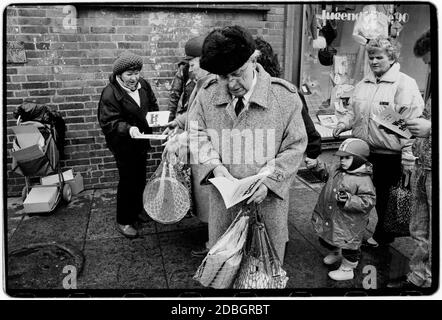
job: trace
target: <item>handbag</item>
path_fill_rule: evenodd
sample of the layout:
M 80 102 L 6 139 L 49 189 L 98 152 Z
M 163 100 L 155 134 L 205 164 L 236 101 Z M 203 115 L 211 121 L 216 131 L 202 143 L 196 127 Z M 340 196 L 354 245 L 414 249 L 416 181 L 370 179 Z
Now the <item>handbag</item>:
M 410 236 L 409 227 L 412 213 L 412 209 L 414 204 L 414 197 L 412 192 L 410 189 L 410 183 L 408 186 L 404 186 L 403 180 L 401 178 L 397 186 L 390 188 L 388 201 L 384 219 L 384 229 L 389 233 L 391 233 L 398 237 Z
M 143 197 L 144 208 L 147 214 L 155 221 L 165 224 L 175 223 L 181 220 L 188 212 L 191 207 L 191 200 L 189 188 L 186 184 L 190 182 L 190 172 L 186 173 L 179 162 L 171 162 L 169 158 L 163 156 L 163 160 L 152 177 L 148 182 L 144 190 Z
M 198 268 L 193 278 L 198 281 L 204 286 L 220 289 L 231 287 L 233 281 L 240 266 L 243 255 L 243 249 L 247 236 L 249 223 L 248 222 L 249 218 L 247 209 L 241 209 L 229 227 L 226 231 L 209 251 Z
M 233 285 L 233 289 L 281 289 L 285 288 L 288 280 L 286 273 L 281 267 L 281 263 L 271 242 L 264 223 L 256 208 L 254 209 L 254 217 L 251 223 L 250 232 L 247 242 L 243 259 L 237 276 Z

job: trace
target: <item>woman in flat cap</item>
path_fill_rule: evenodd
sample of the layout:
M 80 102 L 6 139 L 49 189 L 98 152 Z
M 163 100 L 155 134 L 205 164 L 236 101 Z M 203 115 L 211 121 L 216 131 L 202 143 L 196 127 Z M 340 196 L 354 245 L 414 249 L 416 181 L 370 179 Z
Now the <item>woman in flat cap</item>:
M 131 238 L 138 237 L 138 232 L 135 226 L 137 222 L 147 222 L 147 217 L 144 212 L 142 198 L 146 180 L 146 165 L 147 153 L 150 149 L 150 145 L 147 139 L 135 139 L 143 133 L 147 134 L 153 133 L 146 120 L 146 112 L 158 111 L 158 106 L 156 98 L 149 83 L 141 77 L 140 73 L 143 66 L 142 57 L 127 51 L 121 54 L 114 62 L 112 75 L 110 77 L 110 82 L 102 92 L 98 109 L 98 119 L 106 140 L 107 145 L 114 156 L 118 170 L 119 178 L 117 193 L 117 207 L 116 224 L 117 230 L 125 236 Z
M 211 185 L 209 189 L 209 247 L 214 245 L 231 223 L 242 206 L 253 203 L 257 204 L 257 208 L 263 219 L 279 258 L 283 262 L 286 242 L 288 241 L 288 226 L 289 188 L 301 161 L 307 144 L 306 130 L 301 115 L 302 104 L 294 86 L 283 79 L 273 78 L 256 62 L 255 43 L 250 33 L 240 26 L 231 26 L 220 29 L 215 29 L 205 38 L 200 67 L 218 76 L 217 80 L 208 82 L 199 91 L 190 111 L 190 150 L 205 170 L 199 183 L 205 183 L 207 178 L 223 176 L 231 180 L 240 179 L 260 173 L 268 175 L 249 198 L 227 210 L 218 189 Z

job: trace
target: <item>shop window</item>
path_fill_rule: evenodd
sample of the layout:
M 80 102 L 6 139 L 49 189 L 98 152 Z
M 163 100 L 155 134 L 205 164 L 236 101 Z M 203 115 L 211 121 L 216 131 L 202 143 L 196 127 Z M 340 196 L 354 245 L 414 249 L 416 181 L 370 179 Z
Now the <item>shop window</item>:
M 366 39 L 378 35 L 395 37 L 401 44 L 401 52 L 399 60 L 401 71 L 415 79 L 422 93 L 426 91 L 429 69 L 420 59 L 415 57 L 413 53 L 413 47 L 416 40 L 429 28 L 430 20 L 430 8 L 428 4 L 405 5 L 359 4 L 304 4 L 303 35 L 301 52 L 300 87 L 305 96 L 310 115 L 316 124 L 320 124 L 320 119 L 329 128 L 333 127 L 333 121 L 346 112 L 346 107 L 355 85 L 369 72 L 368 60 L 365 50 Z M 331 129 L 324 134 L 331 136 Z

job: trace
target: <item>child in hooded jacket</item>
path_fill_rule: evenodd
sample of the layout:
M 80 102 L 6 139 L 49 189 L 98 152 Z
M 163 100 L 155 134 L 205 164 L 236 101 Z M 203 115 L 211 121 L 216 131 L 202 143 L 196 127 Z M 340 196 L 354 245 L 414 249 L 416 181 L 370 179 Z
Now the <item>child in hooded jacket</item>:
M 375 188 L 372 182 L 372 166 L 367 160 L 370 153 L 368 144 L 362 140 L 353 138 L 343 141 L 335 155 L 340 156 L 340 163 L 328 170 L 324 163 L 317 161 L 309 166 L 315 175 L 326 183 L 321 192 L 314 210 L 312 217 L 313 226 L 319 237 L 319 242 L 331 252 L 322 260 L 326 265 L 331 265 L 337 262 L 342 262 L 338 269 L 328 273 L 329 277 L 337 281 L 354 279 L 354 271 L 360 258 L 360 247 L 362 243 L 363 234 L 368 223 L 369 214 L 376 201 Z

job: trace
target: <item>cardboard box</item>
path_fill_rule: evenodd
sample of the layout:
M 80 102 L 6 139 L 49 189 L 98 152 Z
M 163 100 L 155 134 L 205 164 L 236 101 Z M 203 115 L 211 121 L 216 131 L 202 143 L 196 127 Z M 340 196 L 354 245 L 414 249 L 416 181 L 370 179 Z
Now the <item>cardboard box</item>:
M 41 178 L 41 184 L 44 185 L 52 185 L 56 184 L 60 182 L 60 178 L 58 174 L 53 174 L 55 175 L 52 175 L 44 177 Z M 69 169 L 62 173 L 63 174 L 63 178 L 65 182 L 72 180 L 74 180 L 73 170 L 71 169 Z
M 75 176 L 72 169 L 70 169 L 63 172 L 63 177 L 65 182 L 71 186 L 72 194 L 73 195 L 75 195 L 79 193 L 84 190 L 84 187 L 83 178 L 80 173 L 76 173 Z M 44 185 L 53 185 L 59 183 L 59 175 L 57 174 L 56 174 L 44 177 L 41 178 L 41 184 Z
M 77 173 L 74 178 L 73 180 L 70 180 L 66 182 L 71 186 L 72 191 L 72 195 L 75 195 L 79 193 L 84 190 L 83 178 L 80 173 Z
M 50 212 L 54 207 L 55 203 L 57 199 L 58 187 L 54 186 L 50 186 L 46 187 L 36 187 L 32 188 L 28 195 L 23 203 L 24 208 L 24 212 L 29 213 Z
M 15 126 L 11 127 L 16 137 L 18 146 L 20 149 L 24 149 L 30 147 L 34 145 L 38 145 L 43 148 L 44 146 L 44 139 L 42 135 L 37 127 L 33 125 L 24 125 L 20 126 Z
M 13 144 L 13 150 L 11 151 L 11 155 L 17 162 L 26 161 L 37 159 L 44 155 L 44 147 L 45 141 L 39 130 L 36 126 L 28 125 L 21 126 L 17 126 L 11 127 L 16 137 L 16 139 Z

